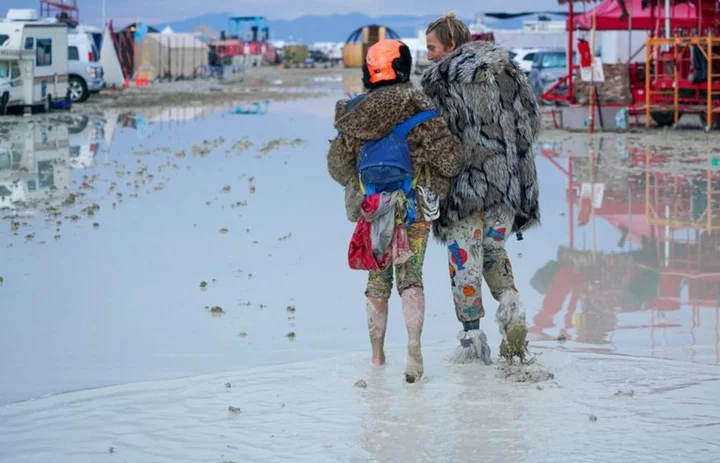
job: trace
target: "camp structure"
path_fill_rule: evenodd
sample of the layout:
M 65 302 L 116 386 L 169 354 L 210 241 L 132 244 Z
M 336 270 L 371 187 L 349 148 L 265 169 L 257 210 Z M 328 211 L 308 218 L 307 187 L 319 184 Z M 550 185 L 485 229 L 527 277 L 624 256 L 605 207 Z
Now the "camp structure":
M 399 35 L 389 28 L 381 25 L 367 25 L 357 29 L 349 36 L 343 49 L 343 60 L 345 67 L 353 67 L 355 68 L 362 67 L 366 55 L 369 48 L 376 43 L 385 39 L 400 39 Z
M 159 33 L 147 33 L 141 41 L 135 40 L 135 68 L 138 76 L 152 81 L 158 78 L 174 80 L 196 78 L 208 64 L 208 46 L 191 33 L 177 33 L 168 27 Z

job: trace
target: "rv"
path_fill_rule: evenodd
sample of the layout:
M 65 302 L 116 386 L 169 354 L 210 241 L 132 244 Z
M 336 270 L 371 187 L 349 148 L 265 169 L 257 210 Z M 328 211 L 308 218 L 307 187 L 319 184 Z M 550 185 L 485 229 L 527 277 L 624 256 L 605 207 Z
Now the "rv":
M 68 91 L 68 33 L 66 24 L 51 20 L 38 20 L 36 10 L 9 10 L 6 20 L 0 20 L 0 115 L 5 113 L 8 107 L 22 106 L 29 110 L 40 107 L 48 110 L 52 102 L 66 99 Z

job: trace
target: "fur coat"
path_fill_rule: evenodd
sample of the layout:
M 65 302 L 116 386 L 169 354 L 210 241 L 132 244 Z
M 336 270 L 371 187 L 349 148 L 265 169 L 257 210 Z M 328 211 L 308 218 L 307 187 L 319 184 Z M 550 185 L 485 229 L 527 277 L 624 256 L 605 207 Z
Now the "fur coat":
M 431 100 L 408 82 L 381 87 L 370 92 L 358 103 L 348 110 L 348 100 L 339 100 L 336 105 L 334 126 L 339 132 L 337 137 L 332 141 L 327 158 L 329 172 L 332 178 L 345 188 L 347 218 L 352 221 L 359 220 L 363 195 L 360 189 L 357 168 L 362 148 L 366 140 L 378 140 L 389 134 L 396 125 L 423 110 L 434 109 Z M 411 160 L 414 172 L 419 175 L 418 184 L 429 187 L 442 199 L 447 195 L 451 179 L 459 173 L 462 166 L 462 156 L 459 139 L 451 133 L 443 117 L 437 117 L 420 124 L 409 133 L 407 139 L 411 154 Z
M 433 100 L 438 111 L 447 120 L 450 130 L 462 139 L 464 156 L 464 169 L 453 181 L 448 195 L 441 203 L 441 216 L 434 224 L 434 235 L 442 242 L 448 242 L 448 230 L 461 220 L 480 212 L 499 211 L 516 215 L 513 232 L 525 230 L 540 224 L 539 197 L 533 143 L 537 140 L 541 123 L 539 106 L 525 75 L 504 49 L 492 43 L 478 41 L 465 44 L 426 70 L 421 81 L 424 92 Z

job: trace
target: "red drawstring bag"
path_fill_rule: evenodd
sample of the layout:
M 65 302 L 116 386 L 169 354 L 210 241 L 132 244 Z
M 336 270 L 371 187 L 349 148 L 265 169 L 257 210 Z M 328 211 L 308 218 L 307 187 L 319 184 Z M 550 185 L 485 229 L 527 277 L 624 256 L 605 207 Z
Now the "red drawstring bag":
M 380 195 L 376 194 L 368 196 L 363 202 L 362 207 L 363 214 L 358 222 L 350 242 L 348 252 L 348 261 L 351 269 L 371 271 L 381 271 L 388 267 L 389 253 L 385 254 L 380 262 L 374 257 L 371 236 L 371 228 L 372 224 L 365 219 L 365 215 L 370 215 L 378 209 Z

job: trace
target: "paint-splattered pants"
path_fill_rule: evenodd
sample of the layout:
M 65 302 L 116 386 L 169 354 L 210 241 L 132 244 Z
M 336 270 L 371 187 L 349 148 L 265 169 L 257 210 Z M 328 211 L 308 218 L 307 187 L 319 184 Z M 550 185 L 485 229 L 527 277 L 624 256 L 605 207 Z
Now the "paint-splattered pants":
M 394 267 L 398 292 L 402 295 L 403 291 L 411 287 L 416 287 L 423 288 L 422 277 L 422 270 L 429 234 L 431 227 L 431 222 L 416 222 L 409 227 L 408 232 L 408 237 L 410 248 L 414 255 L 409 260 L 404 263 Z M 369 272 L 367 288 L 365 293 L 367 297 L 380 298 L 386 299 L 390 297 L 393 286 L 393 267 L 390 267 L 381 272 Z
M 479 321 L 485 314 L 482 297 L 482 281 L 484 277 L 494 298 L 498 300 L 505 291 L 511 290 L 517 292 L 514 282 L 511 264 L 506 252 L 505 245 L 512 229 L 515 218 L 507 215 L 490 213 L 472 216 L 460 222 L 451 232 L 451 243 L 448 248 L 449 258 L 449 268 L 456 314 L 459 321 L 463 323 Z

